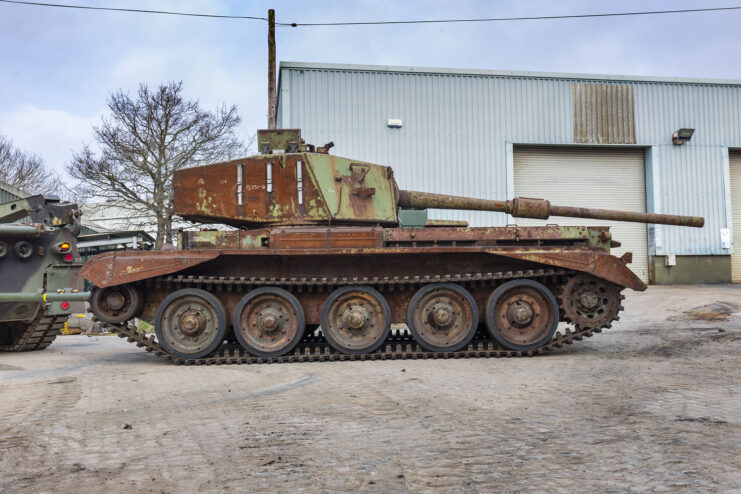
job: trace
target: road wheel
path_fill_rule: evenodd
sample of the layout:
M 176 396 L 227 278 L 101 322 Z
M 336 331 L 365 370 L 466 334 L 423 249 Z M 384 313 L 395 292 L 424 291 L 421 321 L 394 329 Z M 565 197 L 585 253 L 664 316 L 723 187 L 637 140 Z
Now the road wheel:
M 136 288 L 130 285 L 118 285 L 118 286 L 99 288 L 94 288 L 90 303 L 92 312 L 100 319 L 111 324 L 119 324 L 130 320 L 136 317 L 142 310 L 144 299 Z
M 274 357 L 283 355 L 291 351 L 303 336 L 305 328 L 305 318 L 303 310 L 297 298 L 285 290 L 274 287 L 264 287 L 249 292 L 237 305 L 234 316 L 234 333 L 238 341 L 250 354 L 261 357 Z
M 469 292 L 457 284 L 449 283 L 435 283 L 423 287 L 414 295 L 409 306 L 407 314 L 407 324 L 415 339 L 421 345 L 428 350 L 436 352 L 450 352 L 457 351 L 466 346 L 472 339 L 478 326 L 478 309 L 475 301 Z
M 225 308 L 222 302 L 212 294 L 200 289 L 186 288 L 172 293 L 165 298 L 157 310 L 155 317 L 155 330 L 158 341 L 166 352 L 176 357 L 186 359 L 196 359 L 205 357 L 214 352 L 224 340 L 227 325 Z
M 555 297 L 545 286 L 538 282 L 526 279 L 520 279 L 507 282 L 497 288 L 488 299 L 486 310 L 486 324 L 491 335 L 505 347 L 512 350 L 523 351 L 537 349 L 551 340 L 557 328 L 559 320 L 559 308 Z
M 360 354 L 373 352 L 383 344 L 390 332 L 391 316 L 390 307 L 382 295 L 376 290 L 368 286 L 345 286 L 333 291 L 324 303 L 321 314 L 321 326 L 327 340 L 334 349 L 346 354 Z

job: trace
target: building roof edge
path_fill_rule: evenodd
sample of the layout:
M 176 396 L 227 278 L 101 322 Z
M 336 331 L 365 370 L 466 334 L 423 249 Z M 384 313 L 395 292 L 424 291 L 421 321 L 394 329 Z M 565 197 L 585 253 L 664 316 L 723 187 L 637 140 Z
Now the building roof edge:
M 280 61 L 280 69 L 320 70 L 335 71 L 347 71 L 427 74 L 521 78 L 535 79 L 588 80 L 624 82 L 661 83 L 668 84 L 689 84 L 741 86 L 741 80 L 731 79 L 719 79 L 667 77 L 621 75 L 547 72 L 493 70 L 403 66 L 323 63 Z

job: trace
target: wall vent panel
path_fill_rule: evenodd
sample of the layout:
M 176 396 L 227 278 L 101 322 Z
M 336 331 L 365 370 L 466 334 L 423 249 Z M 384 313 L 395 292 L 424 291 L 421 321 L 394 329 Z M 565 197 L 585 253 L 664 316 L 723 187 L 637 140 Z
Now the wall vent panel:
M 634 90 L 633 85 L 617 84 L 595 84 L 573 83 L 571 87 L 572 91 L 573 137 L 575 143 L 600 144 L 636 144 L 635 131 Z

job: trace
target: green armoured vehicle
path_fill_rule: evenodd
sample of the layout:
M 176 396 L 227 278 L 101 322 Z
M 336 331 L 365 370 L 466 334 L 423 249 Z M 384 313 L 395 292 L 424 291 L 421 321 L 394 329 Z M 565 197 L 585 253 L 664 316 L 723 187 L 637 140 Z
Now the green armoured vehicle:
M 80 230 L 79 210 L 76 204 L 62 203 L 57 198 L 38 195 L 0 204 L 0 311 L 0 351 L 23 351 L 44 349 L 51 344 L 71 312 L 70 302 L 86 300 L 90 294 L 75 289 L 73 284 L 81 282 L 78 275 L 82 265 L 76 249 L 75 238 Z
M 138 345 L 176 362 L 195 364 L 364 359 L 437 358 L 534 355 L 579 340 L 610 327 L 619 316 L 623 289 L 646 290 L 646 285 L 628 268 L 632 255 L 613 256 L 610 249 L 620 245 L 606 226 L 527 226 L 481 227 L 427 220 L 425 208 L 498 211 L 519 218 L 575 217 L 702 227 L 703 218 L 559 206 L 542 199 L 520 198 L 504 201 L 451 196 L 399 189 L 390 167 L 329 155 L 331 143 L 318 148 L 304 143 L 297 128 L 258 132 L 260 155 L 176 171 L 174 179 L 174 213 L 194 222 L 233 225 L 237 230 L 181 231 L 178 250 L 105 253 L 87 261 L 81 275 L 94 284 L 90 309 L 105 324 Z M 129 322 L 138 318 L 154 324 L 157 340 L 137 334 Z M 391 323 L 405 323 L 410 331 L 391 329 Z M 560 331 L 559 322 L 571 326 Z

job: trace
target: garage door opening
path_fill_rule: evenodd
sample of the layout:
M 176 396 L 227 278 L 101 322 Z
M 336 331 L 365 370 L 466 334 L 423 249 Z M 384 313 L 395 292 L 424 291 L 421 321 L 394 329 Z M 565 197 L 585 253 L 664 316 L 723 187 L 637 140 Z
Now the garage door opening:
M 523 147 L 517 146 L 514 150 L 514 188 L 515 196 L 543 198 L 560 205 L 594 208 L 614 209 L 637 212 L 646 212 L 645 162 L 643 148 Z M 597 226 L 610 226 L 614 239 L 622 243 L 621 247 L 612 250 L 613 254 L 619 256 L 628 251 L 633 252 L 633 263 L 629 266 L 644 282 L 648 283 L 648 256 L 647 225 L 639 223 L 613 222 L 589 219 L 553 217 L 547 221 L 517 218 L 518 225 L 540 225 L 547 224 Z

